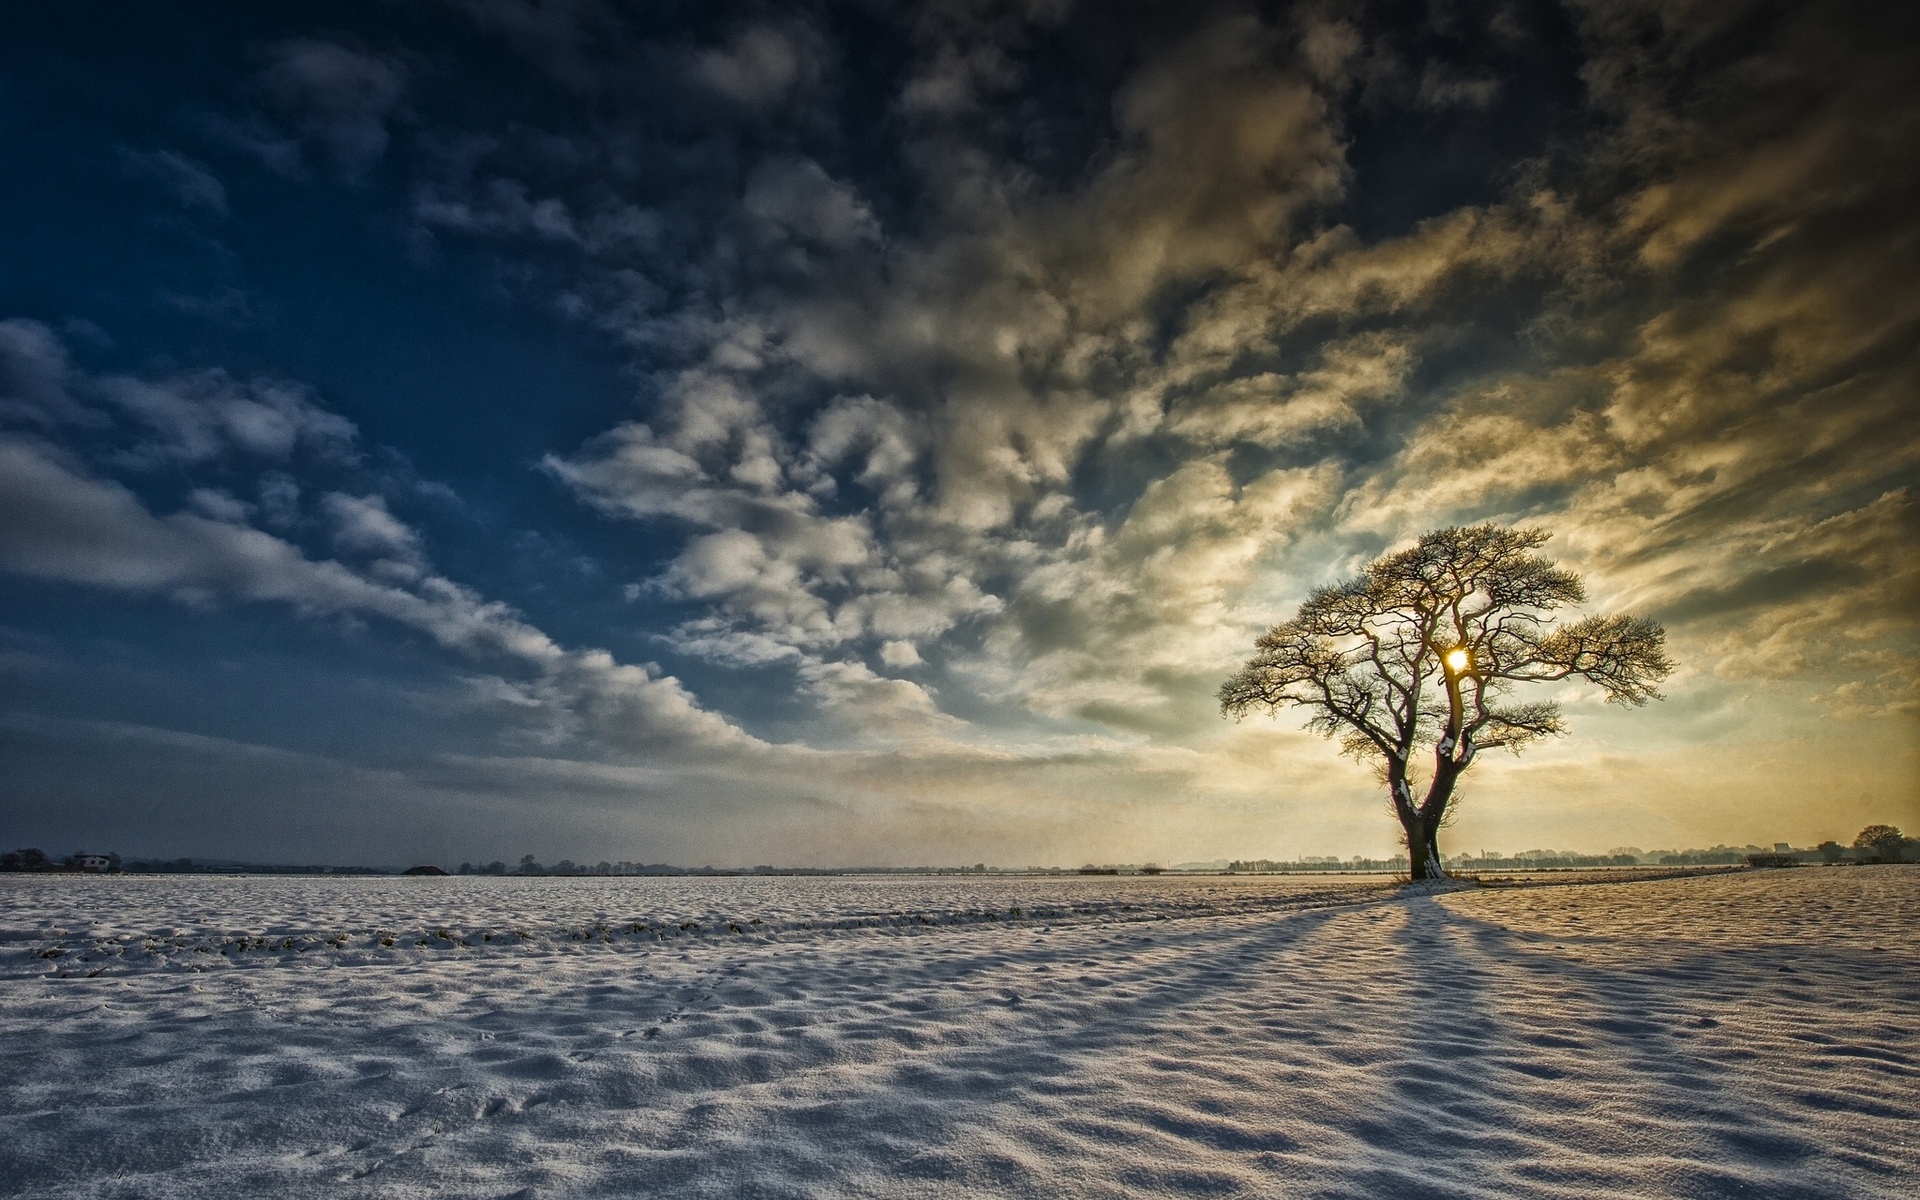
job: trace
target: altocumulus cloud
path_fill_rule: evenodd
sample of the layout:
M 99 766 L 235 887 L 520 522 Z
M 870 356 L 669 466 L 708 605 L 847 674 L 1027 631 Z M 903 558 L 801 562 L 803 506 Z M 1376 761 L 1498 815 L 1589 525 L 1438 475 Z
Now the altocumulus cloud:
M 1538 842 L 1818 837 L 1914 802 L 1920 712 L 1915 329 L 1920 317 L 1911 29 L 1877 8 L 1603 2 L 1407 14 L 1389 6 L 1195 7 L 1123 20 L 1065 6 L 796 7 L 775 23 L 728 11 L 705 28 L 643 28 L 611 6 L 456 5 L 547 104 L 491 123 L 449 98 L 438 54 L 381 29 L 264 42 L 206 135 L 314 188 L 399 177 L 387 211 L 421 257 L 476 255 L 513 302 L 560 315 L 629 364 L 632 408 L 523 461 L 590 521 L 634 530 L 660 551 L 607 572 L 630 622 L 674 671 L 563 642 L 434 564 L 432 530 L 406 519 L 379 452 L 309 388 L 225 369 L 83 372 L 45 325 L 8 322 L 3 564 L 16 573 L 209 604 L 264 601 L 312 617 L 390 621 L 452 652 L 467 702 L 498 719 L 499 749 L 393 766 L 408 788 L 495 814 L 515 799 L 692 855 L 914 858 L 1189 857 L 1378 847 L 1369 780 L 1284 724 L 1222 725 L 1210 697 L 1258 632 L 1313 588 L 1435 525 L 1488 519 L 1549 526 L 1597 602 L 1665 619 L 1682 663 L 1663 721 L 1636 725 L 1573 693 L 1577 737 L 1518 768 L 1488 763 L 1461 835 Z M 238 201 L 185 149 L 127 159 L 186 204 L 238 214 Z M 125 481 L 165 465 L 189 484 L 168 507 Z

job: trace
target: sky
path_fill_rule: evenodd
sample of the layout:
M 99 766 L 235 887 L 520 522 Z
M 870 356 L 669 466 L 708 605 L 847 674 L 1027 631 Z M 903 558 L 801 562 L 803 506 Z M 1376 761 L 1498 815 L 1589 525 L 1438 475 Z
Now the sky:
M 393 864 L 518 858 L 785 865 L 1135 862 L 1393 853 L 1399 837 L 1380 784 L 1292 714 L 1223 720 L 1215 689 L 1307 594 L 1435 527 L 1489 521 L 1552 530 L 1546 552 L 1587 580 L 1589 609 L 1661 620 L 1678 669 L 1648 708 L 1608 707 L 1593 687 L 1542 686 L 1566 707 L 1570 737 L 1474 764 L 1442 852 L 1846 841 L 1869 821 L 1920 826 L 1920 129 L 1911 6 L 1633 0 L 1300 4 L 438 2 L 274 5 L 8 5 L 0 25 L 0 842 L 65 851 Z

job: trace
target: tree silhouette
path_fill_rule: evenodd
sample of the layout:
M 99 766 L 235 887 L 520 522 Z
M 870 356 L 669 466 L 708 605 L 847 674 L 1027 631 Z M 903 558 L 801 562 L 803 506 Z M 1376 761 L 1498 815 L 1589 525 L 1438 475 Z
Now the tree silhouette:
M 1601 686 L 1609 701 L 1635 707 L 1659 696 L 1654 686 L 1672 670 L 1660 624 L 1624 615 L 1590 616 L 1556 627 L 1551 613 L 1586 598 L 1580 578 L 1532 552 L 1552 536 L 1542 529 L 1515 530 L 1489 524 L 1429 532 L 1414 547 L 1375 560 L 1355 578 L 1313 592 L 1294 617 L 1258 638 L 1256 655 L 1219 690 L 1223 714 L 1239 718 L 1252 710 L 1310 709 L 1309 729 L 1341 739 L 1343 752 L 1377 764 L 1405 836 L 1414 880 L 1444 876 L 1436 842 L 1459 778 L 1482 749 L 1514 750 L 1565 730 L 1556 702 L 1508 703 L 1516 685 L 1581 678 Z M 1415 801 L 1414 755 L 1430 744 L 1434 757 L 1424 796 Z M 1444 696 L 1429 704 L 1430 686 Z
M 1873 824 L 1863 829 L 1853 842 L 1855 849 L 1874 852 L 1882 861 L 1899 863 L 1906 839 L 1899 828 L 1885 824 Z

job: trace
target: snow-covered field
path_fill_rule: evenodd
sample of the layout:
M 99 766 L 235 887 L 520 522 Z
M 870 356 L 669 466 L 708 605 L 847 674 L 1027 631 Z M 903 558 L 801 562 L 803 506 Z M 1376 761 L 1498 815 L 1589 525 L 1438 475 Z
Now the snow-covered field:
M 35 1196 L 1353 1196 L 1910 1196 L 1920 1167 L 1920 868 L 1776 870 L 1642 882 L 1404 894 L 1375 879 L 1175 878 L 292 879 L 0 877 L 0 1194 Z

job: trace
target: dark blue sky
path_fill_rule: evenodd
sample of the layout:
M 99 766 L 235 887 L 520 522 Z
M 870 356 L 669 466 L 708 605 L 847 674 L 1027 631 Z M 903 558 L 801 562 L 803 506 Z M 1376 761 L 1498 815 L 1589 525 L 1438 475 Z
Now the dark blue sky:
M 1365 776 L 1289 725 L 1223 726 L 1210 696 L 1262 626 L 1372 553 L 1450 520 L 1544 523 L 1603 603 L 1667 618 L 1686 667 L 1659 722 L 1608 713 L 1569 693 L 1578 736 L 1489 784 L 1469 840 L 1594 843 L 1833 836 L 1916 795 L 1913 544 L 1915 247 L 1910 29 L 1867 5 L 1811 14 L 1726 2 L 1680 15 L 1632 3 L 1131 6 L 645 5 L 475 0 L 409 5 L 16 7 L 0 19 L 0 470 L 0 841 L 142 853 L 356 858 L 547 856 L 809 861 L 1148 859 L 1384 850 Z M 1802 745 L 1790 792 L 1753 812 L 1682 803 L 1711 771 L 1766 778 L 1752 745 Z M 1599 796 L 1631 775 L 1644 799 L 1622 812 L 1537 798 Z

